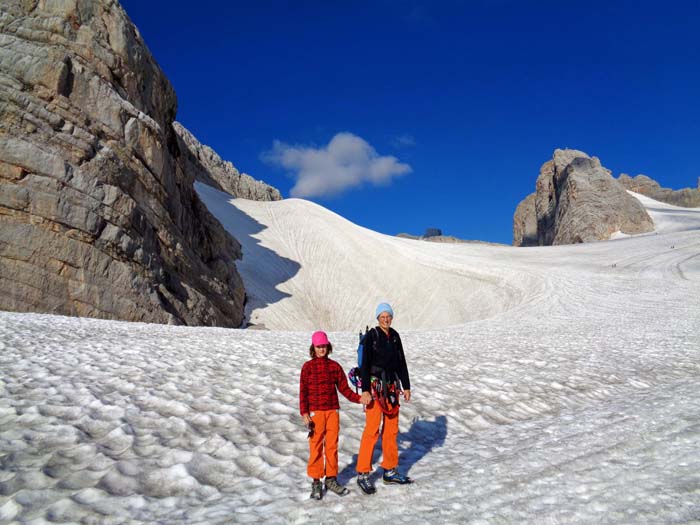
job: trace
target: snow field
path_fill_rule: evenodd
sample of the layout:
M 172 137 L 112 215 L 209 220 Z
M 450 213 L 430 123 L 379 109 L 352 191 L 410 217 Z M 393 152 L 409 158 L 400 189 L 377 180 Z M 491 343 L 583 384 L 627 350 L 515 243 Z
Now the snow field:
M 239 264 L 247 289 L 255 291 L 250 303 L 251 320 L 282 331 L 191 328 L 0 312 L 0 523 L 386 523 L 700 523 L 700 242 L 698 211 L 648 204 L 659 231 L 654 234 L 586 245 L 520 249 L 480 245 L 440 245 L 387 237 L 359 228 L 313 204 L 293 200 L 276 203 L 230 203 L 211 194 L 206 202 L 227 227 L 238 226 L 246 257 Z M 362 408 L 341 398 L 340 481 L 349 485 L 352 494 L 342 499 L 330 493 L 320 502 L 308 500 L 306 432 L 298 415 L 298 379 L 313 329 L 326 329 L 335 348 L 332 356 L 348 371 L 356 359 L 357 331 L 368 323 L 377 300 L 390 300 L 396 312 L 394 326 L 402 334 L 412 379 L 412 401 L 401 406 L 400 468 L 418 481 L 409 487 L 379 485 L 370 500 L 354 485 L 354 466 L 364 422 Z
M 471 331 L 406 332 L 404 338 L 412 373 L 414 399 L 401 408 L 400 463 L 418 482 L 411 487 L 380 486 L 372 504 L 383 510 L 366 515 L 363 496 L 354 485 L 354 462 L 363 426 L 362 408 L 341 398 L 340 482 L 349 483 L 353 494 L 341 500 L 330 494 L 320 503 L 308 501 L 307 447 L 297 408 L 298 372 L 307 355 L 309 334 L 156 326 L 20 314 L 1 314 L 0 335 L 6 344 L 1 361 L 0 447 L 1 455 L 0 503 L 3 519 L 35 523 L 54 521 L 226 523 L 232 522 L 377 522 L 395 516 L 412 523 L 434 520 L 451 523 L 537 522 L 542 516 L 553 522 L 664 522 L 696 519 L 700 510 L 697 448 L 700 435 L 698 333 L 686 335 L 681 345 L 676 331 L 655 324 L 652 349 L 647 338 L 634 337 L 634 327 L 618 330 L 616 338 L 584 337 L 560 329 L 537 339 L 484 322 L 474 324 Z M 331 332 L 335 358 L 348 370 L 354 359 L 355 335 Z

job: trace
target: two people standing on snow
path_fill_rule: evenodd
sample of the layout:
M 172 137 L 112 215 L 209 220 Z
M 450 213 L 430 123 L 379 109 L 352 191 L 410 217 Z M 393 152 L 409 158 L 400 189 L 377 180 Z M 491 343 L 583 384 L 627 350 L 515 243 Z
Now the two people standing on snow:
M 390 414 L 385 410 L 386 404 L 378 387 L 380 378 L 389 378 L 393 386 L 394 377 L 400 380 L 406 401 L 410 400 L 410 381 L 404 353 L 399 334 L 391 328 L 393 309 L 386 303 L 381 303 L 376 310 L 375 315 L 379 324 L 365 338 L 360 374 L 362 381 L 362 397 L 351 391 L 341 366 L 327 357 L 332 351 L 332 346 L 324 332 L 314 332 L 310 352 L 312 359 L 303 365 L 300 380 L 300 412 L 309 430 L 309 444 L 310 450 L 307 473 L 313 479 L 311 497 L 320 500 L 323 494 L 320 478 L 325 475 L 326 489 L 345 496 L 349 491 L 337 482 L 338 459 L 337 450 L 339 427 L 339 407 L 337 391 L 341 392 L 350 402 L 361 402 L 365 407 L 366 421 L 357 462 L 358 484 L 365 494 L 373 494 L 376 490 L 369 476 L 373 451 L 383 421 L 382 439 L 383 459 L 382 463 L 384 483 L 406 484 L 412 482 L 409 478 L 398 473 L 398 399 Z

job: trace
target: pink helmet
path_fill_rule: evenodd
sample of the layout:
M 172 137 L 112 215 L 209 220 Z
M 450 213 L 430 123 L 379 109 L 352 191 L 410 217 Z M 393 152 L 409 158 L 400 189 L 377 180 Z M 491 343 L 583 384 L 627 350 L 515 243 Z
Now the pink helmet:
M 312 334 L 311 341 L 314 346 L 328 345 L 329 341 L 326 333 L 322 331 L 317 331 Z

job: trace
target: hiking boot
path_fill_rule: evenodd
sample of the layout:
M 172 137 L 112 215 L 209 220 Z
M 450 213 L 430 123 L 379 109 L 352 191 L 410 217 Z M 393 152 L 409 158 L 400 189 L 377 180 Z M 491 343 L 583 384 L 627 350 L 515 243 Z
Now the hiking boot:
M 413 481 L 408 477 L 401 474 L 395 469 L 384 470 L 383 479 L 384 484 L 409 484 Z
M 376 491 L 376 489 L 369 477 L 369 473 L 359 473 L 357 480 L 358 485 L 365 494 L 374 494 Z
M 320 480 L 314 479 L 312 483 L 312 488 L 310 498 L 312 499 L 321 500 L 323 495 L 322 485 Z
M 347 488 L 339 484 L 335 477 L 327 477 L 325 480 L 325 487 L 327 491 L 331 491 L 340 496 L 345 496 L 350 492 Z

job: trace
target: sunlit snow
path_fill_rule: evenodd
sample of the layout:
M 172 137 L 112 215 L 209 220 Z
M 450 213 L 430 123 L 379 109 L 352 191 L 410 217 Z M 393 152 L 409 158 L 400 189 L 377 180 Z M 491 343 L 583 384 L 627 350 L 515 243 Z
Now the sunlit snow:
M 235 200 L 199 184 L 200 197 L 242 244 L 244 257 L 238 264 L 248 291 L 250 322 L 271 330 L 236 330 L 164 326 L 27 314 L 0 313 L 0 523 L 317 523 L 682 523 L 700 519 L 700 209 L 677 208 L 638 196 L 655 220 L 655 233 L 575 246 L 519 248 L 481 244 L 436 244 L 386 236 L 359 227 L 313 203 L 294 199 L 272 203 Z M 391 301 L 396 313 L 394 326 L 402 335 L 412 378 L 412 398 L 401 410 L 400 468 L 416 480 L 412 486 L 378 486 L 377 495 L 365 497 L 355 485 L 354 463 L 364 422 L 362 408 L 341 398 L 340 479 L 353 491 L 344 499 L 328 493 L 320 502 L 310 500 L 306 473 L 307 441 L 298 412 L 298 376 L 308 353 L 310 330 L 327 329 L 335 348 L 333 356 L 347 371 L 354 362 L 357 332 L 371 322 L 374 308 L 379 300 Z

